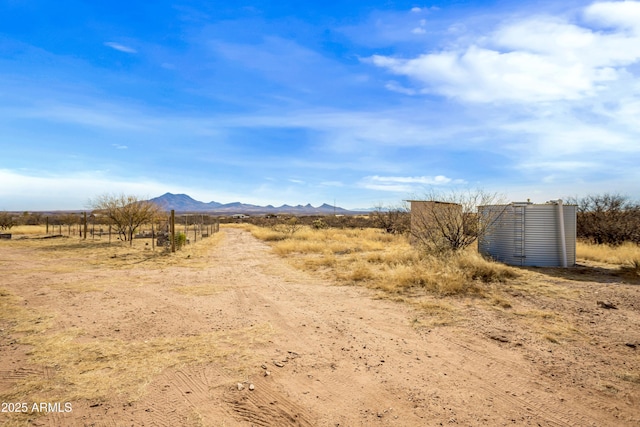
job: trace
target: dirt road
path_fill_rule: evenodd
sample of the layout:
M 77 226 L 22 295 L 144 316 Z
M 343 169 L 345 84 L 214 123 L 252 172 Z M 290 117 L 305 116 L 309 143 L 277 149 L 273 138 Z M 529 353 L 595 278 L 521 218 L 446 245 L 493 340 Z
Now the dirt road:
M 136 400 L 115 394 L 111 398 L 73 401 L 73 411 L 30 417 L 32 425 L 159 426 L 434 426 L 441 425 L 640 426 L 639 385 L 630 381 L 615 393 L 589 387 L 591 381 L 573 373 L 583 363 L 575 351 L 513 338 L 526 335 L 524 331 L 508 330 L 509 339 L 484 333 L 488 321 L 479 318 L 468 327 L 415 327 L 425 315 L 401 303 L 377 298 L 373 290 L 335 285 L 295 269 L 248 233 L 237 229 L 223 229 L 223 242 L 209 253 L 205 266 L 154 268 L 141 266 L 106 273 L 96 269 L 86 270 L 84 280 L 95 283 L 95 291 L 74 292 L 58 284 L 78 280 L 76 272 L 44 273 L 61 260 L 41 259 L 40 270 L 17 282 L 18 275 L 5 275 L 0 284 L 25 300 L 25 306 L 53 313 L 53 331 L 79 327 L 83 332 L 80 339 L 117 339 L 135 341 L 166 337 L 187 337 L 214 331 L 221 338 L 215 350 L 226 355 L 223 363 L 180 363 L 151 375 Z M 30 363 L 26 346 L 10 345 L 11 336 L 2 336 L 0 392 L 9 390 L 23 374 L 55 369 Z M 18 272 L 24 252 L 6 250 L 7 262 Z M 628 348 L 630 369 L 637 369 L 639 349 Z

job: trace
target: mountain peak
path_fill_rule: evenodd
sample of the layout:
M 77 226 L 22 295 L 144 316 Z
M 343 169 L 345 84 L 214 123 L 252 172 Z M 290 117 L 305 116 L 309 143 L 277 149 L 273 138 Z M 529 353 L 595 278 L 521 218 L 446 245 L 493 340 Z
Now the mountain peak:
M 329 205 L 325 203 L 316 208 L 309 203 L 302 205 L 292 206 L 285 204 L 279 207 L 274 207 L 273 205 L 261 206 L 236 202 L 225 204 L 213 201 L 206 203 L 196 200 L 186 194 L 174 194 L 167 192 L 161 196 L 148 200 L 157 204 L 164 209 L 169 210 L 174 210 L 180 212 L 205 212 L 213 214 L 224 215 L 237 214 L 242 213 L 251 215 L 255 215 L 272 213 L 285 213 L 305 215 L 328 215 L 338 211 L 341 213 L 350 213 L 347 210 Z

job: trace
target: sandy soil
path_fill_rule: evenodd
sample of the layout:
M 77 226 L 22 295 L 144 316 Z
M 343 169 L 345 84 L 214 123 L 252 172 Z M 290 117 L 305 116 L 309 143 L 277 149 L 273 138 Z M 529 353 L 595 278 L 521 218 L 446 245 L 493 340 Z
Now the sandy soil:
M 152 267 L 142 264 L 124 269 L 67 271 L 60 264 L 83 261 L 42 257 L 36 260 L 30 249 L 0 247 L 1 286 L 23 299 L 25 308 L 49 314 L 53 320 L 51 333 L 79 327 L 85 339 L 143 340 L 158 337 L 187 337 L 211 331 L 230 335 L 215 351 L 227 350 L 225 363 L 183 363 L 153 373 L 134 399 L 117 393 L 107 398 L 72 400 L 72 411 L 27 415 L 17 420 L 31 425 L 54 426 L 432 426 L 444 425 L 609 426 L 640 426 L 640 286 L 625 284 L 602 268 L 530 270 L 531 278 L 562 286 L 580 298 L 537 296 L 513 291 L 512 310 L 544 310 L 560 313 L 579 338 L 557 343 L 540 338 L 533 323 L 511 321 L 504 310 L 480 308 L 468 301 L 459 302 L 465 316 L 453 326 L 429 326 L 429 315 L 401 303 L 379 298 L 374 290 L 338 285 L 295 269 L 244 230 L 224 229 L 222 242 L 207 255 L 206 263 L 188 267 Z M 19 345 L 19 336 L 6 321 L 0 333 L 0 396 L 31 375 L 56 376 L 56 362 L 35 366 L 29 358 L 29 346 Z M 94 283 L 97 289 L 79 293 L 59 284 L 72 279 Z M 179 286 L 210 287 L 213 292 L 175 292 Z M 16 419 L 0 412 L 0 424 Z M 605 309 L 598 301 L 612 302 L 617 309 Z

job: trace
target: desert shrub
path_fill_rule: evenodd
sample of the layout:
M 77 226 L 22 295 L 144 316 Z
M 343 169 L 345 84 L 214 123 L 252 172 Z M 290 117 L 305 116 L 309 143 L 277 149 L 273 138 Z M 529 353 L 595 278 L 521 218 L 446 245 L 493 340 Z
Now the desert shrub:
M 177 232 L 175 236 L 175 241 L 176 249 L 180 249 L 185 245 L 187 241 L 187 237 L 185 233 L 181 232 Z
M 304 226 L 296 217 L 292 217 L 282 223 L 276 224 L 274 227 L 274 229 L 287 235 L 291 237 L 297 232 L 303 228 Z
M 270 242 L 274 252 L 282 256 L 287 256 L 298 267 L 321 272 L 342 282 L 367 286 L 393 294 L 412 292 L 416 288 L 438 295 L 484 295 L 486 288 L 485 283 L 502 282 L 516 276 L 515 269 L 483 258 L 472 248 L 455 252 L 450 251 L 438 254 L 426 253 L 410 245 L 408 236 L 389 234 L 382 230 L 373 228 L 361 229 L 315 229 L 306 226 L 293 236 L 283 233 L 277 234 L 271 229 L 254 227 L 252 233 L 257 237 Z
M 4 212 L 0 212 L 0 230 L 10 230 L 16 223 L 14 216 L 10 213 L 3 211 Z
M 517 275 L 516 270 L 503 264 L 486 259 L 476 252 L 466 251 L 466 252 L 455 255 L 457 265 L 464 271 L 466 276 L 472 280 L 479 280 L 486 283 L 495 282 L 502 282 L 508 279 L 515 278 Z
M 633 242 L 640 245 L 640 204 L 631 201 L 628 197 L 617 194 L 606 193 L 602 195 L 589 195 L 580 199 L 570 198 L 569 202 L 577 205 L 577 237 L 598 244 L 620 245 L 625 242 Z
M 255 237 L 261 240 L 269 242 L 278 241 L 286 239 L 287 237 L 285 234 L 275 229 L 271 228 L 256 227 L 252 227 L 250 230 L 252 234 Z
M 490 193 L 480 189 L 475 190 L 440 192 L 432 191 L 424 195 L 422 201 L 411 201 L 411 236 L 414 242 L 426 252 L 436 254 L 460 251 L 476 243 L 478 239 L 487 234 L 503 211 L 488 211 L 480 218 L 477 211 L 478 206 L 501 204 L 502 197 L 495 193 Z
M 328 227 L 328 225 L 321 219 L 315 219 L 312 223 L 312 228 L 317 229 L 324 229 Z
M 371 280 L 375 278 L 375 274 L 371 268 L 366 262 L 361 261 L 354 264 L 346 276 L 347 278 L 356 282 L 360 281 Z
M 388 233 L 395 234 L 402 234 L 410 231 L 410 213 L 406 207 L 392 207 L 386 208 L 379 206 L 372 211 L 370 215 L 372 226 L 383 229 Z

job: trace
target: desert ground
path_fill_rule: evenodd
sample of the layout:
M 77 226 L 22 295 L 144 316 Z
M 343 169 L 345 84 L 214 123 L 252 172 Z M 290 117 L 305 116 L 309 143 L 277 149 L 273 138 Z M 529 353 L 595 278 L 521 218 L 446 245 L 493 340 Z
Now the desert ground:
M 0 375 L 1 425 L 68 426 L 535 426 L 640 426 L 640 287 L 637 280 L 618 274 L 615 266 L 579 260 L 579 266 L 570 269 L 522 268 L 517 279 L 492 285 L 492 296 L 420 294 L 419 289 L 397 295 L 364 286 L 347 285 L 320 271 L 305 271 L 242 228 L 222 227 L 221 232 L 174 254 L 158 255 L 148 247 L 133 247 L 67 238 L 0 241 Z

